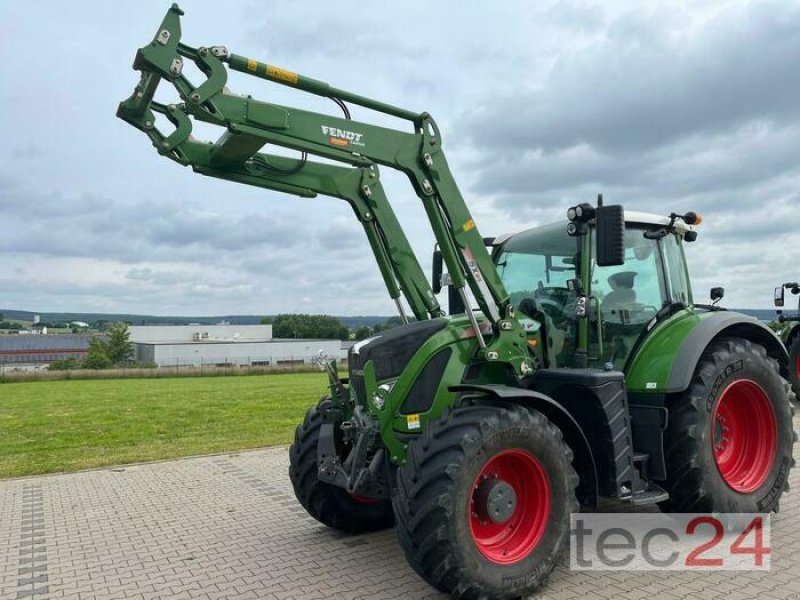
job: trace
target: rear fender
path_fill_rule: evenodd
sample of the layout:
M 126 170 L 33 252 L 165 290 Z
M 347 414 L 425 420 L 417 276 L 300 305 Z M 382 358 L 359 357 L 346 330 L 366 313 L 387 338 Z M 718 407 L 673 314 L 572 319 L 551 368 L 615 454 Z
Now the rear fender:
M 684 339 L 673 363 L 667 383 L 666 393 L 681 392 L 689 388 L 696 367 L 705 349 L 717 339 L 728 337 L 746 339 L 765 348 L 769 356 L 778 361 L 782 376 L 788 378 L 788 365 L 789 357 L 786 349 L 778 336 L 767 326 L 755 319 L 739 313 L 722 311 L 700 321 Z
M 624 369 L 629 393 L 646 394 L 667 394 L 683 392 L 688 388 L 697 365 L 705 349 L 715 340 L 724 337 L 737 337 L 747 339 L 766 348 L 768 355 L 779 362 L 782 375 L 788 377 L 788 355 L 781 341 L 773 331 L 756 319 L 740 313 L 725 311 L 708 311 L 682 310 L 655 326 L 647 335 Z
M 561 430 L 565 442 L 570 446 L 574 455 L 573 464 L 579 476 L 580 481 L 577 490 L 578 499 L 582 505 L 596 507 L 599 499 L 598 476 L 595 461 L 591 447 L 581 427 L 568 411 L 554 399 L 542 393 L 498 384 L 475 385 L 469 384 L 460 384 L 448 387 L 450 391 L 462 394 L 479 393 L 497 401 L 513 403 L 539 411 Z

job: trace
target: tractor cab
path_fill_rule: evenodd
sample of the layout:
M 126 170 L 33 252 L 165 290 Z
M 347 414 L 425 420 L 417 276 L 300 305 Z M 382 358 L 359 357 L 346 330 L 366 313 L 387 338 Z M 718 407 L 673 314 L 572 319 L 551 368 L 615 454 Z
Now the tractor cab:
M 598 260 L 598 233 L 596 219 L 586 223 L 584 235 L 575 235 L 573 220 L 527 230 L 495 240 L 494 257 L 501 277 L 514 305 L 526 321 L 526 328 L 540 337 L 540 358 L 545 366 L 552 368 L 586 366 L 624 370 L 634 349 L 659 320 L 667 318 L 677 310 L 694 304 L 683 249 L 683 243 L 696 239 L 694 227 L 682 219 L 634 212 L 626 212 L 622 237 L 622 260 L 608 261 Z M 687 215 L 687 220 L 697 225 L 699 217 Z M 585 364 L 578 364 L 585 355 Z

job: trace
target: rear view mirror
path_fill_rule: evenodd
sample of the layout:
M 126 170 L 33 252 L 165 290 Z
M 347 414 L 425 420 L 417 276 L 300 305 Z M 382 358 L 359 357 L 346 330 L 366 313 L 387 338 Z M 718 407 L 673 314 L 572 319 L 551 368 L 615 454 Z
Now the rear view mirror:
M 774 292 L 774 303 L 775 307 L 784 307 L 784 289 L 783 285 L 778 287 L 775 287 Z
M 710 289 L 710 297 L 713 302 L 716 302 L 720 300 L 724 297 L 725 291 L 723 287 L 715 287 Z
M 625 223 L 624 210 L 621 205 L 611 205 L 609 206 L 597 206 L 596 211 L 596 262 L 598 266 L 616 266 L 623 265 L 625 261 L 625 252 L 624 241 Z

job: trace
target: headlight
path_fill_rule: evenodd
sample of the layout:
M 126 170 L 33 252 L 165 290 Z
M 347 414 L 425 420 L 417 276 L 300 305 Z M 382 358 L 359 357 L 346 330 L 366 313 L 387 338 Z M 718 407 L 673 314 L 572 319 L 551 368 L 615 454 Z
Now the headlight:
M 388 396 L 393 388 L 394 383 L 387 383 L 379 386 L 373 396 L 373 403 L 378 410 L 382 410 L 385 404 L 387 396 Z

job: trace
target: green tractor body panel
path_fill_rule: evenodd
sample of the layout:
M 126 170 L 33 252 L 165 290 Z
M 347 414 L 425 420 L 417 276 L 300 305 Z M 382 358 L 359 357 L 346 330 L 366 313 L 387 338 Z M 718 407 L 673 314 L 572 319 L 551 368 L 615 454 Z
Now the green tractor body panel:
M 690 309 L 684 309 L 657 324 L 647 335 L 625 371 L 628 390 L 632 392 L 665 393 L 673 364 L 685 339 L 696 326 L 704 319 L 713 318 L 716 313 L 695 311 Z
M 351 368 L 351 384 L 363 374 L 363 385 L 351 385 L 351 394 L 363 393 L 363 398 L 354 398 L 356 403 L 365 405 L 369 414 L 378 419 L 383 443 L 390 452 L 391 460 L 399 464 L 405 459 L 407 441 L 402 441 L 399 436 L 407 436 L 420 433 L 428 421 L 439 416 L 446 407 L 452 405 L 456 395 L 448 386 L 461 382 L 467 367 L 476 357 L 478 345 L 467 317 L 453 318 L 442 318 L 442 327 L 424 340 L 399 373 L 391 372 L 389 377 L 378 378 L 380 366 L 375 359 L 367 359 L 361 368 Z M 413 332 L 415 324 L 398 328 L 393 334 Z M 351 351 L 350 358 L 354 364 L 358 364 L 357 353 Z M 367 341 L 381 342 L 380 336 Z
M 748 339 L 764 347 L 769 355 L 781 365 L 782 375 L 788 376 L 786 369 L 788 357 L 777 335 L 764 324 L 750 316 L 726 310 L 698 310 L 691 308 L 681 310 L 655 327 L 649 332 L 626 370 L 628 391 L 632 393 L 652 393 L 657 394 L 682 392 L 687 388 L 703 350 L 716 338 L 727 336 Z

